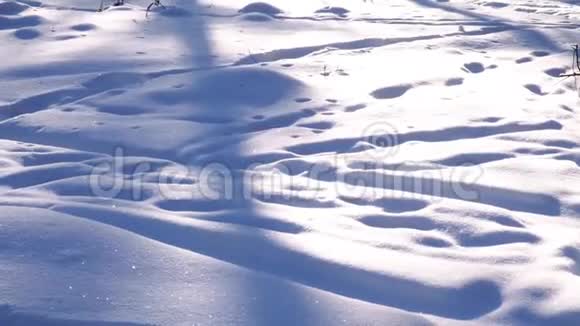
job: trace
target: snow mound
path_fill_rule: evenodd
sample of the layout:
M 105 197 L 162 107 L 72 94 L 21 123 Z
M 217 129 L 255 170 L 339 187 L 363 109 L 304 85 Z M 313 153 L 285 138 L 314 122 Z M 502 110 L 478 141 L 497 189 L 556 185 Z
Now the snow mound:
M 238 11 L 241 13 L 259 13 L 267 15 L 274 16 L 282 13 L 284 12 L 280 9 L 268 3 L 260 2 L 256 2 L 247 5 Z
M 350 12 L 349 10 L 342 7 L 327 6 L 327 7 L 322 8 L 315 11 L 315 13 L 320 14 L 333 14 L 339 16 L 345 16 Z
M 248 13 L 240 16 L 240 19 L 245 21 L 256 22 L 268 22 L 273 20 L 272 16 L 261 13 Z
M 126 72 L 120 72 L 116 73 L 105 73 L 83 83 L 86 88 L 98 90 L 100 91 L 118 88 L 128 87 L 128 86 L 141 84 L 145 82 L 146 78 L 143 74 Z
M 229 70 L 221 70 L 207 74 L 199 80 L 192 89 L 187 91 L 191 94 L 192 98 L 206 104 L 216 104 L 214 103 L 227 104 L 244 105 L 256 107 L 262 107 L 271 105 L 297 91 L 304 86 L 302 82 L 281 73 L 266 69 L 256 68 L 240 68 Z

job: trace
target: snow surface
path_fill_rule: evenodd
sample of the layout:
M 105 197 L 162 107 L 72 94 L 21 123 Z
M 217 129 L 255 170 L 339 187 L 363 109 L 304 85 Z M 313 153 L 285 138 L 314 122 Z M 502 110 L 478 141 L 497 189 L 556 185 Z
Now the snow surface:
M 577 83 L 557 76 L 571 71 L 571 45 L 580 41 L 580 1 L 536 0 L 493 1 L 481 0 L 324 0 L 294 1 L 166 0 L 146 16 L 147 1 L 137 0 L 96 13 L 100 1 L 78 0 L 0 1 L 0 325 L 580 325 L 580 110 Z

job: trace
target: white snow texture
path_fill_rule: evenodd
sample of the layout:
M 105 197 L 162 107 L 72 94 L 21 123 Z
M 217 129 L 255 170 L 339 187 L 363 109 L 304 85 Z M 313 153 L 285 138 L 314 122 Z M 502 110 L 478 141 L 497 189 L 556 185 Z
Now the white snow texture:
M 580 0 L 318 0 L 257 2 L 234 0 L 164 0 L 147 13 L 148 0 L 128 0 L 116 7 L 111 1 L 98 13 L 100 0 L 0 0 L 0 326 L 92 325 L 580 325 L 580 106 L 577 80 L 559 75 L 573 73 L 571 46 L 580 42 Z

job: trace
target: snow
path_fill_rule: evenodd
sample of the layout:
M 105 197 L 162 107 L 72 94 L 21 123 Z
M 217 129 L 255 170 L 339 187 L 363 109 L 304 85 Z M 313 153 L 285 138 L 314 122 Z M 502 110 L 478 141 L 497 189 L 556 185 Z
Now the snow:
M 165 0 L 146 15 L 148 1 L 134 0 L 97 12 L 99 1 L 78 0 L 0 1 L 0 258 L 0 325 L 580 325 L 580 94 L 575 79 L 558 77 L 572 71 L 570 46 L 580 41 L 579 1 L 538 1 L 324 0 L 299 1 Z

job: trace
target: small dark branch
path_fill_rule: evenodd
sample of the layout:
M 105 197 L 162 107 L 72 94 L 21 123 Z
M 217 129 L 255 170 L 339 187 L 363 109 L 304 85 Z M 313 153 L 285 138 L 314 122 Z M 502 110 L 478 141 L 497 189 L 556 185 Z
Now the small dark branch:
M 558 77 L 580 77 L 580 72 L 574 72 L 576 73 L 567 74 L 563 74 Z
M 161 5 L 161 0 L 155 0 L 147 7 L 146 11 L 146 15 L 148 15 L 148 14 L 152 8 L 153 7 L 160 7 L 164 9 L 165 9 L 165 7 L 162 3 Z
M 254 63 L 254 64 L 258 64 L 259 62 L 254 56 L 252 52 L 248 49 L 249 57 L 251 58 Z
M 124 5 L 125 1 L 126 0 L 115 0 L 112 4 L 111 6 L 119 6 Z M 101 0 L 99 8 L 97 11 L 97 12 L 101 12 L 105 10 L 105 1 L 103 0 Z M 109 7 L 108 5 L 107 7 Z
M 577 43 L 574 47 L 574 56 L 576 59 L 576 69 L 577 67 L 579 72 L 580 70 L 580 51 L 578 49 L 578 45 Z
M 561 74 L 560 77 L 576 77 L 580 76 L 580 46 L 578 45 L 573 46 L 572 68 L 572 72 L 568 74 Z

